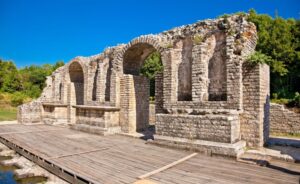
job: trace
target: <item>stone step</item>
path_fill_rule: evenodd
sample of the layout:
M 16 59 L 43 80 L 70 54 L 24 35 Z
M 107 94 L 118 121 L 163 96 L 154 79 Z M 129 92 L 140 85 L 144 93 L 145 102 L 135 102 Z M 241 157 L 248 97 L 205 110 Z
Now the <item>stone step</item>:
M 104 129 L 105 123 L 104 121 L 85 121 L 83 122 L 79 120 L 77 120 L 76 124 L 84 124 L 92 126 L 103 127 Z
M 296 148 L 287 147 L 281 146 L 283 147 L 277 146 L 274 146 L 266 148 L 262 148 L 259 150 L 248 150 L 242 155 L 238 158 L 240 159 L 246 161 L 244 160 L 249 160 L 255 163 L 256 162 L 257 162 L 260 160 L 269 162 L 271 160 L 277 160 L 291 162 L 300 162 L 300 150 Z
M 76 130 L 85 132 L 94 134 L 103 135 L 109 135 L 119 133 L 121 132 L 121 127 L 117 126 L 119 127 L 102 128 L 104 127 L 93 126 L 85 124 L 73 124 L 75 125 L 71 125 L 70 128 Z
M 200 140 L 194 140 L 182 138 L 170 137 L 168 136 L 154 135 L 154 141 L 149 141 L 150 144 L 155 144 L 155 145 L 171 147 L 175 148 L 180 149 L 190 150 L 198 152 L 203 153 L 206 155 L 213 156 L 219 156 L 233 158 L 237 158 L 242 154 L 244 153 L 244 149 L 246 145 L 246 141 L 239 141 L 235 143 L 223 143 L 210 141 Z

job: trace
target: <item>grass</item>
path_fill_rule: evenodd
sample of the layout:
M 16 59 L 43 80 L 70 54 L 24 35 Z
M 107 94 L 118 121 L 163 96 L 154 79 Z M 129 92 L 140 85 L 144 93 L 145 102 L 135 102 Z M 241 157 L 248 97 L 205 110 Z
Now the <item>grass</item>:
M 7 121 L 16 120 L 17 118 L 17 112 L 16 108 L 7 109 L 5 108 L 0 108 L 0 121 Z
M 271 136 L 281 137 L 296 138 L 300 138 L 300 133 L 272 133 Z

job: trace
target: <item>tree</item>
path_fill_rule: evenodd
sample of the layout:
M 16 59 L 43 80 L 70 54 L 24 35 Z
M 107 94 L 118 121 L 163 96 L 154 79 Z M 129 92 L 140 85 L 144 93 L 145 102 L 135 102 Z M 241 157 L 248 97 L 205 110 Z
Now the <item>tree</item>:
M 4 61 L 0 59 L 0 90 L 4 92 L 8 92 L 11 93 L 15 91 L 20 90 L 22 89 L 20 81 L 20 77 L 18 73 L 18 71 L 15 65 L 12 61 Z
M 249 15 L 248 20 L 252 22 L 256 25 L 259 39 L 256 48 L 257 53 L 254 54 L 252 60 L 259 59 L 267 59 L 263 57 L 263 55 L 269 58 L 266 63 L 270 65 L 271 71 L 271 93 L 275 93 L 280 98 L 293 98 L 295 92 L 300 90 L 299 85 L 295 82 L 300 81 L 299 70 L 300 72 L 300 55 L 299 51 L 300 47 L 299 42 L 300 44 L 300 27 L 299 20 L 289 19 L 284 19 L 278 16 L 273 19 L 273 18 L 268 15 L 262 14 L 257 14 L 253 9 L 249 11 Z
M 149 78 L 150 82 L 150 95 L 151 97 L 155 96 L 155 77 L 156 73 L 162 71 L 163 68 L 160 53 L 158 52 L 154 52 L 148 56 L 144 62 L 144 63 L 141 69 L 141 74 Z
M 49 64 L 45 64 L 41 66 L 33 65 L 19 69 L 16 68 L 15 64 L 11 61 L 5 61 L 0 59 L 0 91 L 4 92 L 11 93 L 11 94 L 16 93 L 16 100 L 25 96 L 27 97 L 36 98 L 40 96 L 42 90 L 45 86 L 45 81 L 47 76 L 51 75 L 52 72 L 58 68 L 64 65 L 64 61 L 58 61 L 53 65 Z M 22 95 L 19 94 L 22 93 Z

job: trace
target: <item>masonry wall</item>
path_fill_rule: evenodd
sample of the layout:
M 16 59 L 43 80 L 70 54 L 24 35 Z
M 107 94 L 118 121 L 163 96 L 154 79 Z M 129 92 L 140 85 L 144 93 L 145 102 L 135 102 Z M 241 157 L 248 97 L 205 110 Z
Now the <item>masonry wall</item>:
M 268 130 L 269 118 L 268 120 L 269 108 L 269 66 L 263 64 L 253 65 L 248 63 L 244 63 L 243 66 L 243 112 L 240 116 L 241 126 L 241 139 L 246 141 L 248 146 L 253 147 L 261 147 L 266 141 L 268 137 Z
M 270 110 L 270 133 L 273 134 L 282 134 L 280 133 L 287 134 L 300 133 L 300 113 L 297 113 L 291 110 L 287 109 L 284 105 L 276 104 L 271 103 Z
M 42 106 L 40 102 L 31 102 L 31 103 L 24 105 L 18 107 L 18 122 L 24 124 L 38 123 L 42 122 Z
M 42 108 L 43 108 L 42 117 L 42 119 L 43 123 L 48 124 L 52 124 L 67 123 L 68 119 L 67 118 L 67 112 L 68 110 L 66 106 L 64 107 L 54 106 L 50 105 L 50 106 L 44 104 Z
M 205 115 L 201 116 L 189 115 L 176 115 L 160 114 L 156 114 L 156 131 L 158 135 L 183 138 L 192 139 L 204 140 L 218 142 L 229 143 L 233 143 L 239 140 L 239 129 L 240 125 L 239 124 L 239 120 L 237 115 L 233 115 L 229 116 L 225 115 Z
M 104 112 L 96 109 L 83 109 L 77 108 L 76 111 L 76 123 L 79 124 L 84 124 L 96 126 L 103 127 L 103 128 L 105 127 L 104 118 Z

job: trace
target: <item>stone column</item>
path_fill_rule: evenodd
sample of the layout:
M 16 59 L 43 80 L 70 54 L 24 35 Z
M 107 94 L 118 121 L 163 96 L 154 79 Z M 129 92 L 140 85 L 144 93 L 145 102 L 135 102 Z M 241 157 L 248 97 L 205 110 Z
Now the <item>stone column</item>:
M 205 43 L 200 44 L 202 45 L 194 45 L 192 52 L 192 56 L 193 60 L 192 65 L 192 98 L 194 102 L 207 101 L 208 99 L 208 86 L 209 82 L 208 75 L 208 57 L 206 51 L 207 44 Z
M 75 124 L 76 120 L 76 109 L 72 106 L 75 105 L 76 105 L 76 99 L 75 88 L 74 83 L 69 83 L 68 86 L 68 95 L 67 93 L 68 99 L 68 122 L 71 124 Z
M 234 49 L 234 42 L 235 38 L 231 36 L 227 36 L 226 39 L 226 60 L 227 88 L 227 100 L 230 105 L 230 108 L 235 109 L 242 109 L 243 90 L 242 87 L 242 62 L 243 64 L 242 58 L 238 56 L 233 53 Z
M 134 85 L 134 79 L 132 75 L 124 75 L 122 79 L 121 78 L 121 82 L 120 99 L 121 97 L 120 106 L 121 109 L 120 114 L 120 124 L 123 132 L 130 133 L 130 132 L 134 132 L 136 129 L 136 120 L 137 122 L 136 115 L 136 103 Z
M 163 73 L 164 73 L 163 85 L 164 99 L 164 104 L 167 103 L 177 102 L 177 90 L 178 88 L 177 83 L 178 69 L 178 65 L 181 61 L 181 55 L 182 49 L 168 49 L 161 54 L 162 61 L 163 63 L 164 69 Z
M 163 90 L 163 72 L 158 72 L 155 77 L 155 113 L 157 114 L 159 113 L 163 113 L 163 99 L 164 95 Z

